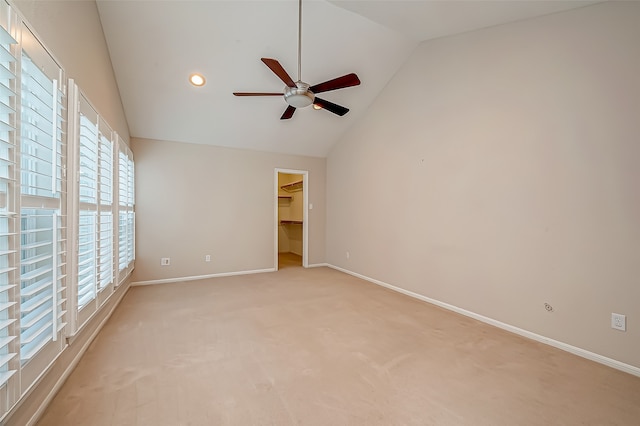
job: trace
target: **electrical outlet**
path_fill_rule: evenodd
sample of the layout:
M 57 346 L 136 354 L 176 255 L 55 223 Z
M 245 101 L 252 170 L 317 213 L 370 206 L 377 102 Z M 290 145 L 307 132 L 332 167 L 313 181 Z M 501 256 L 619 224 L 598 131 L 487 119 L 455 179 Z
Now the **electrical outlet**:
M 346 258 L 347 260 L 350 259 L 350 253 L 348 250 L 346 253 Z
M 161 266 L 169 266 L 170 264 L 170 258 L 161 258 Z
M 614 329 L 622 331 L 626 331 L 626 316 L 621 314 L 613 313 L 611 315 L 611 327 Z
M 211 255 L 206 255 L 205 258 L 205 262 L 211 262 Z

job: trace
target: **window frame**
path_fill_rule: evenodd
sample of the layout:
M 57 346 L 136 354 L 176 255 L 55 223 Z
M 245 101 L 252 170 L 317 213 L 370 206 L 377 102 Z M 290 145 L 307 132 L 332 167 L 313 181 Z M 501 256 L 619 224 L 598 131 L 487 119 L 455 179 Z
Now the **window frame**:
M 69 206 L 69 211 L 74 220 L 69 233 L 71 243 L 74 247 L 70 271 L 72 285 L 69 296 L 72 308 L 72 323 L 71 330 L 72 336 L 78 333 L 115 291 L 116 236 L 114 232 L 116 185 L 117 164 L 114 160 L 117 135 L 109 126 L 77 85 L 73 79 L 69 79 L 69 146 L 69 168 L 68 177 L 71 196 Z M 93 297 L 86 303 L 80 306 L 78 298 L 79 267 L 80 245 L 80 218 L 82 212 L 92 212 L 94 217 L 93 226 L 94 239 L 91 282 Z M 94 126 L 95 134 L 94 146 L 95 160 L 92 181 L 96 187 L 89 187 L 93 192 L 90 199 L 81 195 L 81 175 L 92 169 L 84 170 L 81 161 L 83 116 Z M 101 236 L 106 231 L 110 244 L 111 260 L 107 271 L 101 270 L 101 251 L 105 248 L 100 246 Z M 101 225 L 101 214 L 111 215 L 111 228 L 105 230 Z M 111 159 L 107 176 L 102 173 L 101 161 Z M 106 272 L 111 278 L 106 284 L 101 285 L 101 275 Z M 110 194 L 106 194 L 101 190 L 107 182 L 111 190 Z
M 0 37 L 4 38 L 2 68 L 4 87 L 9 86 L 3 104 L 7 115 L 3 116 L 7 151 L 3 153 L 9 165 L 4 175 L 5 181 L 3 200 L 6 236 L 6 253 L 10 269 L 10 280 L 2 293 L 3 301 L 12 306 L 2 312 L 5 326 L 1 332 L 12 341 L 1 348 L 14 356 L 7 358 L 6 373 L 0 386 L 0 418 L 6 414 L 37 382 L 66 347 L 67 319 L 67 276 L 66 193 L 67 185 L 65 173 L 66 155 L 66 81 L 63 68 L 26 23 L 6 2 L 0 2 Z M 37 272 L 38 281 L 31 281 L 27 275 L 20 273 L 23 269 Z M 30 305 L 36 308 L 24 315 L 21 309 Z M 45 236 L 23 240 L 27 234 Z M 26 146 L 29 150 L 30 159 L 21 152 Z M 30 241 L 31 246 L 23 245 L 21 241 Z M 7 53 L 13 58 L 7 62 Z M 47 180 L 50 187 L 42 186 Z M 30 289 L 23 293 L 22 286 Z M 29 343 L 32 336 L 38 338 Z
M 101 116 L 96 112 L 97 136 L 96 196 L 94 203 L 80 200 L 79 170 L 79 97 L 83 95 L 73 80 L 65 78 L 65 70 L 17 11 L 8 2 L 0 0 L 0 346 L 0 405 L 0 422 L 40 380 L 81 330 L 106 303 L 133 270 L 135 255 L 135 221 L 134 166 L 132 151 Z M 31 262 L 51 259 L 51 282 L 42 281 L 31 287 L 32 292 L 21 292 L 21 285 L 28 279 L 20 272 L 29 262 L 21 242 L 26 232 L 22 232 L 23 216 L 33 211 L 50 212 L 52 221 L 47 231 L 52 241 L 38 240 L 29 248 L 35 250 Z M 96 294 L 92 302 L 78 309 L 78 244 L 80 208 L 95 213 L 97 218 L 94 239 L 95 280 Z M 30 326 L 51 315 L 51 337 L 27 360 L 21 358 L 22 337 L 21 328 L 27 317 L 20 314 L 29 296 L 39 293 L 41 285 L 51 287 L 51 304 L 51 314 L 44 308 L 28 318 Z M 51 83 L 51 109 L 45 108 L 46 102 L 27 111 L 22 108 L 37 104 L 38 99 L 29 100 L 26 75 L 22 66 L 29 61 L 22 56 L 27 55 L 34 64 L 32 75 L 42 71 Z M 42 123 L 49 123 L 50 129 L 27 143 L 22 130 L 40 121 L 40 117 L 33 115 L 28 123 L 23 123 L 29 113 L 34 114 L 45 110 Z M 120 228 L 118 219 L 121 212 L 125 214 L 125 268 L 119 269 L 118 239 Z M 24 163 L 26 155 L 21 146 L 34 145 L 30 150 L 35 157 L 48 156 L 48 161 Z M 120 206 L 119 189 L 120 152 L 125 153 L 123 166 L 124 204 Z M 50 216 L 33 218 L 35 229 L 46 228 L 39 223 Z M 51 246 L 51 252 L 38 252 L 45 242 Z M 23 187 L 32 181 L 34 191 L 23 191 Z M 40 148 L 37 144 L 51 144 L 49 151 Z M 48 194 L 44 189 L 48 181 L 51 189 Z M 49 99 L 44 92 L 41 99 Z M 48 143 L 47 132 L 52 139 Z M 87 101 L 93 111 L 97 110 Z
M 133 270 L 135 265 L 135 164 L 133 158 L 133 154 L 129 147 L 118 137 L 118 175 L 117 179 L 118 197 L 118 244 L 117 249 L 118 281 L 117 285 L 123 284 Z M 124 240 L 120 239 L 123 235 L 122 231 L 124 231 Z

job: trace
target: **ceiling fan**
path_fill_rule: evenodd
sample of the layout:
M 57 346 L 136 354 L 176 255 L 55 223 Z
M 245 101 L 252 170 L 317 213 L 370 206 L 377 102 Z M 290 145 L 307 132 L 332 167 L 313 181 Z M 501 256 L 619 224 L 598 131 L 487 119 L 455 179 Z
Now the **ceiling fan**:
M 277 60 L 269 58 L 261 58 L 262 62 L 274 72 L 286 85 L 284 89 L 283 93 L 265 92 L 234 92 L 234 96 L 283 96 L 288 105 L 285 111 L 281 117 L 281 120 L 292 118 L 296 108 L 302 108 L 313 104 L 315 109 L 324 109 L 342 117 L 350 110 L 342 106 L 317 97 L 315 94 L 360 85 L 360 80 L 356 74 L 352 73 L 311 86 L 301 80 L 301 33 L 302 11 L 302 0 L 299 0 L 298 27 L 298 80 L 294 82 L 293 80 Z

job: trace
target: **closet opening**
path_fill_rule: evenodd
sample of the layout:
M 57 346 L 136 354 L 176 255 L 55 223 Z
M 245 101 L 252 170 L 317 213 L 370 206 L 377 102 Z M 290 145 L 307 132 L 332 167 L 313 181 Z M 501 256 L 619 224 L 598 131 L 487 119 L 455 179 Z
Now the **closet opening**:
M 308 202 L 308 172 L 299 170 L 276 169 L 275 178 L 275 202 L 276 208 L 274 213 L 275 219 L 275 269 L 298 267 L 308 267 L 307 249 L 308 245 L 307 239 L 308 231 Z

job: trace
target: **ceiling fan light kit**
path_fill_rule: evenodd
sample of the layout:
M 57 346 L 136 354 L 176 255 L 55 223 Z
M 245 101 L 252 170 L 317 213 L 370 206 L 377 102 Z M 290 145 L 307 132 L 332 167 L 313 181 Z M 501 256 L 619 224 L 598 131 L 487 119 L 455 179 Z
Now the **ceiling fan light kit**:
M 302 108 L 307 107 L 313 104 L 314 109 L 324 109 L 342 117 L 350 110 L 344 107 L 317 97 L 314 94 L 340 89 L 359 85 L 360 81 L 357 75 L 353 73 L 349 74 L 312 86 L 306 83 L 301 80 L 301 33 L 302 11 L 302 0 L 299 0 L 298 23 L 298 80 L 294 82 L 293 80 L 277 60 L 269 58 L 261 58 L 262 62 L 286 84 L 283 93 L 261 92 L 234 92 L 234 96 L 283 96 L 288 106 L 281 118 L 282 120 L 291 118 L 297 108 Z
M 304 82 L 298 81 L 295 88 L 285 86 L 284 93 L 284 98 L 287 103 L 291 106 L 297 108 L 301 108 L 306 107 L 312 104 L 315 100 L 315 96 L 309 89 L 310 86 Z

